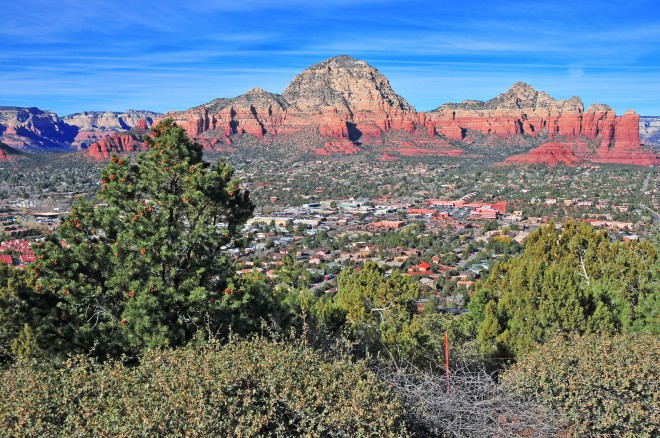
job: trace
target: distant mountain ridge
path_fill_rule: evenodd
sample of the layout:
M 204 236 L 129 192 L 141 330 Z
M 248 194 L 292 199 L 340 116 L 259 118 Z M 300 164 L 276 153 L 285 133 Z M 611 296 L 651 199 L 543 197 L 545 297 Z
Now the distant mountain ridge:
M 128 110 L 123 112 L 93 111 L 74 114 L 63 117 L 59 117 L 56 113 L 35 108 L 29 108 L 2 106 L 0 110 L 0 140 L 10 146 L 20 150 L 45 151 L 65 151 L 79 149 L 84 149 L 101 139 L 132 128 L 136 126 L 139 120 L 145 120 L 149 126 L 158 117 L 163 114 L 150 111 Z
M 380 153 L 389 157 L 399 155 L 457 155 L 462 144 L 473 141 L 474 133 L 504 138 L 523 135 L 533 137 L 546 136 L 548 140 L 560 139 L 565 146 L 573 143 L 577 149 L 569 152 L 576 157 L 570 163 L 586 161 L 649 165 L 656 164 L 658 157 L 640 147 L 638 115 L 631 112 L 619 117 L 611 107 L 601 104 L 591 105 L 586 111 L 580 97 L 557 100 L 523 82 L 516 83 L 507 91 L 487 101 L 470 100 L 459 103 L 448 103 L 426 113 L 418 111 L 392 89 L 386 77 L 368 63 L 346 56 L 338 56 L 313 65 L 295 77 L 281 95 L 267 92 L 258 88 L 232 99 L 219 99 L 187 110 L 167 113 L 165 117 L 173 117 L 190 135 L 209 149 L 236 147 L 245 135 L 260 139 L 260 144 L 274 144 L 312 127 L 319 135 L 306 137 L 310 141 L 295 144 L 299 153 L 313 152 L 319 155 L 351 154 L 363 152 Z M 388 133 L 394 131 L 401 133 L 395 141 Z M 542 159 L 544 154 L 534 156 Z
M 379 70 L 363 61 L 342 54 L 310 66 L 295 77 L 280 95 L 256 87 L 235 98 L 219 98 L 183 111 L 171 111 L 163 115 L 145 112 L 107 113 L 83 113 L 60 118 L 50 112 L 32 116 L 34 120 L 49 120 L 53 128 L 51 144 L 63 145 L 70 148 L 87 147 L 89 156 L 103 159 L 113 152 L 139 151 L 140 138 L 122 132 L 143 120 L 146 127 L 167 117 L 173 118 L 190 136 L 209 150 L 228 152 L 250 148 L 268 153 L 282 151 L 291 156 L 322 156 L 364 153 L 393 159 L 414 155 L 460 155 L 466 146 L 487 137 L 492 139 L 491 143 L 512 138 L 547 140 L 556 144 L 535 154 L 531 162 L 541 160 L 549 150 L 556 156 L 572 157 L 567 160 L 573 163 L 578 161 L 650 165 L 657 164 L 658 157 L 640 146 L 639 116 L 631 111 L 619 117 L 608 105 L 594 104 L 585 110 L 580 97 L 558 100 L 520 81 L 505 92 L 487 101 L 470 100 L 459 103 L 447 103 L 429 112 L 419 112 L 392 88 L 387 78 Z M 32 130 L 26 128 L 23 147 L 48 148 L 44 139 L 44 147 L 38 142 L 48 134 L 32 122 Z M 20 123 L 4 124 L 0 109 L 0 140 L 8 137 L 10 146 L 21 146 L 16 138 Z
M 640 116 L 640 138 L 643 143 L 648 145 L 653 146 L 657 149 L 660 149 L 660 116 Z

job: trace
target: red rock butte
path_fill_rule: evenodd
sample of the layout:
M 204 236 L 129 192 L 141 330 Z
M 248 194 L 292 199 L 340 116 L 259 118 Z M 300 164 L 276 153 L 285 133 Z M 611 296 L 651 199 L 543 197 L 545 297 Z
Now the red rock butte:
M 436 129 L 448 137 L 457 140 L 463 139 L 467 130 L 477 131 L 483 134 L 507 137 L 518 135 L 527 135 L 533 137 L 544 135 L 550 140 L 557 139 L 561 140 L 547 143 L 527 154 L 511 157 L 505 163 L 547 164 L 554 165 L 561 163 L 573 165 L 586 161 L 602 163 L 632 164 L 646 166 L 660 164 L 656 154 L 641 147 L 639 135 L 639 115 L 630 110 L 620 117 L 607 105 L 593 104 L 585 111 L 582 101 L 577 97 L 564 100 L 555 100 L 544 92 L 539 92 L 523 82 L 517 82 L 510 90 L 488 101 L 465 101 L 460 104 L 446 104 L 429 113 L 429 117 L 436 125 Z
M 530 151 L 526 154 L 515 155 L 506 159 L 503 164 L 544 164 L 554 166 L 561 164 L 570 166 L 582 164 L 584 160 L 575 155 L 572 150 L 573 145 L 571 143 L 553 142 L 548 142 Z
M 120 154 L 120 155 L 143 151 L 147 150 L 147 146 L 142 140 L 141 136 L 133 134 L 117 134 L 103 139 L 95 143 L 88 148 L 86 152 L 86 155 L 97 160 L 102 161 L 110 159 L 113 153 Z
M 397 147 L 397 140 L 388 142 L 383 138 L 386 132 L 399 131 L 411 137 L 422 137 L 431 144 L 434 154 L 441 154 L 447 145 L 432 132 L 427 130 L 425 116 L 418 112 L 402 97 L 393 91 L 387 78 L 376 69 L 365 62 L 346 56 L 338 56 L 312 66 L 295 77 L 281 95 L 267 92 L 259 88 L 255 88 L 240 96 L 230 99 L 218 99 L 186 111 L 168 113 L 163 117 L 171 117 L 181 126 L 185 127 L 189 135 L 204 144 L 231 144 L 248 135 L 266 142 L 293 140 L 299 148 L 322 156 L 361 153 L 364 146 Z M 300 134 L 311 130 L 315 131 L 306 137 Z

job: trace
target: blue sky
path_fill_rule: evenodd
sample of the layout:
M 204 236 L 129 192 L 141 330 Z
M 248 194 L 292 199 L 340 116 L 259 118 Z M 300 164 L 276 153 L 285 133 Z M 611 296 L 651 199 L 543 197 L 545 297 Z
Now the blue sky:
M 612 1 L 456 1 L 320 0 L 166 1 L 24 0 L 3 4 L 3 23 L 0 29 L 0 105 L 33 106 L 56 111 L 60 115 L 87 110 L 151 109 L 157 111 L 184 109 L 221 97 L 233 97 L 257 86 L 280 94 L 295 75 L 307 67 L 334 55 L 347 54 L 367 61 L 388 77 L 394 89 L 422 112 L 447 102 L 474 99 L 487 100 L 505 91 L 520 79 L 558 99 L 579 95 L 587 106 L 595 102 L 609 104 L 620 114 L 630 107 L 643 115 L 660 115 L 660 8 L 656 0 Z

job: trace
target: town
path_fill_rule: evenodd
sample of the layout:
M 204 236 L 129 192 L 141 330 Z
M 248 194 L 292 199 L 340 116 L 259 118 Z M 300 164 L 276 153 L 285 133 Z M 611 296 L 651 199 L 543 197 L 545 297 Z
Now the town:
M 421 289 L 419 307 L 435 294 L 443 308 L 455 312 L 463 310 L 477 280 L 488 273 L 495 262 L 518 253 L 530 232 L 552 221 L 558 226 L 568 219 L 579 220 L 608 231 L 613 240 L 647 240 L 659 221 L 660 192 L 656 169 L 590 166 L 585 168 L 489 167 L 457 161 L 424 162 L 415 160 L 388 162 L 352 160 L 313 160 L 292 162 L 232 156 L 228 159 L 233 165 L 243 188 L 249 190 L 256 207 L 254 216 L 246 223 L 243 232 L 249 244 L 240 248 L 229 248 L 237 262 L 238 275 L 260 272 L 282 287 L 292 287 L 318 294 L 336 292 L 336 276 L 343 268 L 371 261 L 390 270 L 397 269 L 417 279 Z M 0 199 L 0 262 L 22 267 L 35 260 L 30 245 L 51 233 L 76 199 L 91 199 L 98 187 L 99 165 L 85 159 L 55 158 L 48 173 L 41 171 L 42 161 L 12 169 L 8 163 L 1 170 L 22 183 L 19 190 L 5 191 Z M 291 284 L 282 284 L 282 271 L 296 269 L 297 277 Z M 77 175 L 84 183 L 74 192 L 70 191 L 71 175 Z

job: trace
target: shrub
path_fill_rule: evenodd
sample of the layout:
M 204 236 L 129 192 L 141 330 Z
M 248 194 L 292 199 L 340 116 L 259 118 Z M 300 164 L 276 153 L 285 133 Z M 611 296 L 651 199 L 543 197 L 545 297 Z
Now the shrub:
M 70 360 L 64 368 L 56 370 L 19 365 L 5 372 L 0 393 L 0 435 L 51 436 L 283 436 L 407 436 L 403 411 L 393 394 L 362 364 L 343 359 L 328 360 L 301 344 L 286 344 L 256 338 L 246 341 L 231 340 L 225 346 L 213 341 L 202 346 L 148 352 L 139 365 L 131 367 L 115 361 L 102 364 L 80 356 Z
M 566 340 L 557 339 L 539 348 L 505 373 L 502 381 L 505 388 L 512 392 L 547 405 L 558 413 L 559 419 L 572 435 L 579 436 L 593 435 L 649 437 L 660 435 L 660 381 L 660 338 L 652 335 L 621 335 L 610 337 L 588 335 L 583 337 Z

